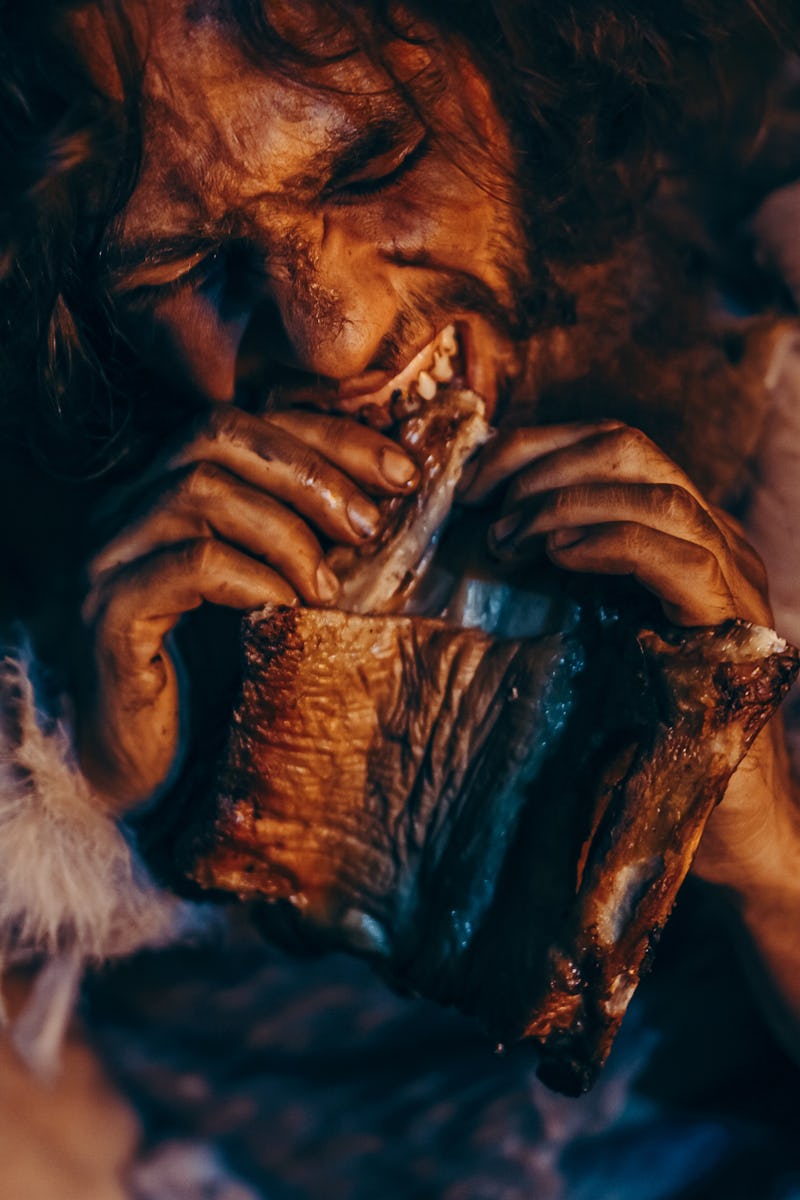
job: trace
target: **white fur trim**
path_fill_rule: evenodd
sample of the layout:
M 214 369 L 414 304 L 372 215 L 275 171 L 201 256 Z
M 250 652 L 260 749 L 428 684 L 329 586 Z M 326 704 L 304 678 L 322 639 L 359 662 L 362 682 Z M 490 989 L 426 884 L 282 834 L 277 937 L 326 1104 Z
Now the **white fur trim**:
M 197 923 L 198 910 L 157 887 L 137 857 L 124 830 L 104 808 L 76 764 L 66 725 L 38 712 L 31 677 L 31 657 L 22 651 L 0 661 L 0 704 L 5 713 L 0 721 L 0 962 L 46 959 L 29 1004 L 15 1028 L 14 1041 L 30 1063 L 45 1072 L 53 1066 L 84 964 L 129 954 L 140 948 L 163 945 Z
M 124 955 L 141 946 L 162 943 L 174 930 L 179 906 L 174 898 L 158 890 L 138 863 L 123 832 L 106 811 L 75 764 L 69 736 L 61 720 L 46 724 L 38 714 L 27 664 L 8 656 L 0 666 L 0 695 L 11 700 L 11 728 L 0 728 L 0 942 L 6 958 L 31 953 L 56 954 L 78 948 L 85 959 L 101 960 L 111 955 Z

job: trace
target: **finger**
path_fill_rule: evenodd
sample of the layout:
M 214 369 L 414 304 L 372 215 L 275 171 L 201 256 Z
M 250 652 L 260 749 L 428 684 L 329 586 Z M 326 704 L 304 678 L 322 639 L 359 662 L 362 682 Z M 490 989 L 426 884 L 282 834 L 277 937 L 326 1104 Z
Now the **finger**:
M 686 474 L 641 431 L 623 424 L 593 431 L 577 441 L 548 453 L 517 473 L 508 490 L 504 506 L 508 510 L 516 507 L 532 496 L 554 489 L 582 483 L 657 483 L 679 485 L 702 509 L 710 509 L 701 494 Z
M 284 505 L 240 480 L 223 468 L 204 462 L 181 472 L 152 508 L 128 526 L 95 557 L 89 567 L 89 580 L 95 584 L 103 574 L 180 542 L 216 536 L 261 559 L 276 568 L 307 602 L 324 604 L 332 601 L 338 592 L 338 580 L 325 561 L 321 545 L 305 521 Z
M 276 425 L 235 409 L 216 409 L 210 425 L 206 424 L 192 442 L 182 448 L 167 464 L 172 469 L 194 462 L 208 461 L 224 467 L 251 484 L 290 504 L 332 540 L 357 543 L 373 535 L 378 530 L 379 510 L 354 483 L 316 451 Z
M 395 493 L 413 490 L 419 479 L 419 472 L 415 463 L 398 445 L 382 434 L 348 418 L 295 410 L 269 414 L 269 421 L 321 453 L 326 458 L 364 486 L 382 492 Z
M 115 647 L 123 658 L 136 659 L 141 667 L 149 654 L 159 653 L 163 639 L 184 614 L 200 606 L 204 601 L 244 611 L 267 603 L 296 604 L 297 597 L 287 581 L 270 568 L 213 538 L 200 538 L 156 552 L 145 561 L 138 561 L 104 577 L 87 595 L 82 611 L 84 622 L 100 624 L 102 640 Z
M 538 496 L 525 507 L 504 517 L 490 528 L 490 545 L 500 557 L 511 557 L 521 550 L 529 539 L 571 529 L 590 529 L 598 525 L 621 523 L 640 526 L 696 546 L 713 557 L 730 593 L 737 598 L 738 615 L 762 623 L 770 623 L 769 607 L 763 596 L 740 569 L 724 535 L 708 513 L 678 484 L 587 484 L 563 488 Z M 702 586 L 707 571 L 701 559 L 699 582 Z M 675 563 L 672 570 L 683 571 L 681 563 Z
M 546 543 L 547 554 L 557 565 L 572 571 L 631 576 L 659 598 L 668 619 L 681 626 L 716 624 L 739 615 L 738 606 L 715 555 L 702 546 L 638 524 L 626 522 L 614 522 L 589 528 L 570 544 L 560 544 L 557 535 L 548 536 Z
M 669 483 L 586 483 L 562 487 L 538 495 L 525 505 L 506 515 L 490 527 L 491 540 L 497 546 L 564 528 L 620 521 L 634 522 L 703 545 L 721 557 L 729 554 L 727 543 L 712 519 L 680 485 Z
M 479 504 L 484 502 L 496 488 L 533 462 L 603 431 L 622 428 L 622 422 L 609 420 L 598 422 L 580 422 L 522 428 L 498 433 L 480 454 L 459 490 L 459 499 L 466 504 Z
M 257 488 L 289 504 L 309 519 L 316 528 L 334 541 L 356 544 L 374 535 L 379 525 L 380 515 L 378 508 L 347 476 L 318 452 L 291 434 L 266 420 L 228 405 L 218 405 L 198 418 L 188 439 L 185 434 L 137 481 L 136 495 L 140 497 L 161 486 L 165 474 L 205 461 L 221 466 Z M 132 502 L 130 491 L 117 500 L 115 517 L 118 521 Z

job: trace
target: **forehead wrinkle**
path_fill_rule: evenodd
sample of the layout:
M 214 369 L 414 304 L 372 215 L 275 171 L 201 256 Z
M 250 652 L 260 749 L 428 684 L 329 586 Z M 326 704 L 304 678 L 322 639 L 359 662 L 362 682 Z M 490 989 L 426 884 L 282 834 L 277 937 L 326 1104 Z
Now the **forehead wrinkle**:
M 155 88 L 147 89 L 145 151 L 142 175 L 125 217 L 133 236 L 140 237 L 157 225 L 169 222 L 167 237 L 179 229 L 219 227 L 221 235 L 240 222 L 250 222 L 254 205 L 267 202 L 282 208 L 317 197 L 339 158 L 364 141 L 377 122 L 395 129 L 397 137 L 418 123 L 419 97 L 442 86 L 440 74 L 429 61 L 414 79 L 415 105 L 396 88 L 374 91 L 362 75 L 353 81 L 355 90 L 346 91 L 336 86 L 317 86 L 313 78 L 292 85 L 275 79 L 262 91 L 258 82 L 270 76 L 247 65 L 243 70 L 250 84 L 241 97 L 242 74 L 238 54 L 232 60 L 210 54 L 220 48 L 220 35 L 212 31 L 206 52 L 196 61 L 185 43 L 178 52 L 178 77 L 169 77 L 163 66 L 152 63 Z M 214 7 L 210 0 L 199 0 L 193 14 L 205 20 Z M 276 157 L 268 132 L 272 123 L 281 157 Z M 203 88 L 184 87 L 184 83 L 202 78 Z

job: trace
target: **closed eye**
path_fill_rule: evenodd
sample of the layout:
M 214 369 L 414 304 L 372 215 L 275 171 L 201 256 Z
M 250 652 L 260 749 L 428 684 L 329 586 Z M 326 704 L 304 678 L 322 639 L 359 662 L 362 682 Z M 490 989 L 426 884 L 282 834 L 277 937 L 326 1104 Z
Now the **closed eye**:
M 384 193 L 400 182 L 424 159 L 430 148 L 430 139 L 425 131 L 416 142 L 392 146 L 369 157 L 365 163 L 334 179 L 324 193 L 324 197 L 343 204 Z
M 263 286 L 264 265 L 259 256 L 255 256 L 244 242 L 234 241 L 207 251 L 195 262 L 187 262 L 186 268 L 174 274 L 175 267 L 169 268 L 165 265 L 159 273 L 153 272 L 151 277 L 120 290 L 126 307 L 147 309 L 171 297 L 191 293 L 213 294 L 221 302 L 224 293 L 226 303 L 244 307 Z
M 221 248 L 205 246 L 178 258 L 167 254 L 162 258 L 145 254 L 140 262 L 136 262 L 132 254 L 127 255 L 128 261 L 125 266 L 112 273 L 109 281 L 111 293 L 128 304 L 146 296 L 166 296 L 186 288 L 197 286 L 209 278 L 220 268 Z
M 154 273 L 147 281 L 135 282 L 119 290 L 119 294 L 126 307 L 133 309 L 140 307 L 152 307 L 154 302 L 162 301 L 184 292 L 198 290 L 216 278 L 221 269 L 221 254 L 216 250 L 176 275 L 165 275 L 161 279 Z

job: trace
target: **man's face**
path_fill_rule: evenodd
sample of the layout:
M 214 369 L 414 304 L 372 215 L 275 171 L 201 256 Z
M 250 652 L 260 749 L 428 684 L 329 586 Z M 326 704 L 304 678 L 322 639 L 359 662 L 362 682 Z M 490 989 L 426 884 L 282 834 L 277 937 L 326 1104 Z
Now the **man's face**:
M 112 290 L 121 324 L 137 350 L 167 378 L 180 381 L 210 401 L 230 401 L 245 377 L 282 390 L 283 397 L 349 413 L 369 404 L 383 406 L 392 392 L 429 363 L 429 348 L 448 324 L 458 329 L 466 381 L 493 405 L 508 376 L 516 371 L 515 299 L 525 284 L 525 256 L 510 144 L 485 83 L 462 48 L 450 46 L 447 55 L 426 28 L 424 45 L 399 39 L 385 47 L 390 70 L 409 88 L 413 105 L 363 53 L 347 53 L 337 62 L 280 68 L 251 61 L 213 5 L 177 0 L 153 0 L 133 13 L 136 31 L 147 43 L 144 155 L 140 179 L 107 248 Z M 327 54 L 350 45 L 353 35 L 331 28 L 311 5 L 268 4 L 269 16 L 293 42 Z M 102 51 L 95 35 L 82 34 L 96 74 L 103 75 Z

